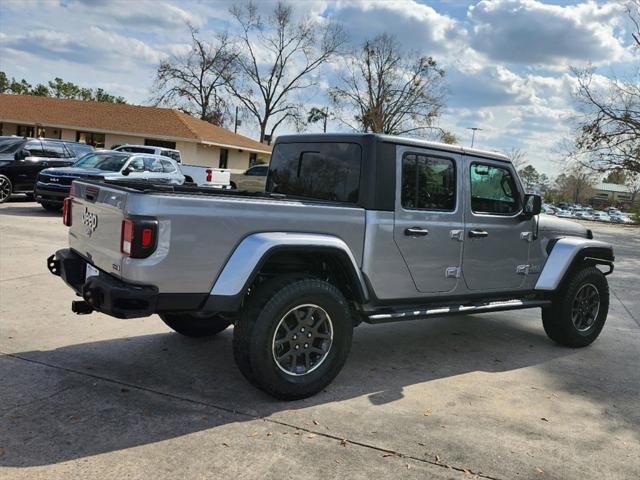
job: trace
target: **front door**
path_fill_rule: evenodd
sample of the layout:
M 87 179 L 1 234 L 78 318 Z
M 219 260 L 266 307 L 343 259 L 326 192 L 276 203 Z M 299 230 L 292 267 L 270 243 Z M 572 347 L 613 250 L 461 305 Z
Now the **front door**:
M 463 241 L 463 206 L 459 195 L 460 185 L 461 158 L 458 154 L 437 152 L 413 147 L 397 147 L 398 154 L 397 169 L 397 185 L 401 186 L 396 195 L 396 208 L 394 230 L 394 239 L 405 261 L 416 287 L 419 292 L 447 292 L 456 288 L 459 280 Z
M 524 282 L 525 276 L 528 271 L 527 265 L 530 242 L 532 238 L 532 219 L 524 220 L 520 218 L 523 194 L 512 165 L 506 162 L 477 159 L 466 157 L 466 177 L 468 197 L 465 228 L 465 241 L 463 263 L 463 276 L 469 290 L 487 290 L 506 291 L 519 289 Z

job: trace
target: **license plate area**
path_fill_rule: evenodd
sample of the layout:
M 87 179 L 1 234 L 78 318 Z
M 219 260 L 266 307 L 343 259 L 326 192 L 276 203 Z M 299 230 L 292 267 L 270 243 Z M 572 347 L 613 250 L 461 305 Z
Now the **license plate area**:
M 99 276 L 100 272 L 99 270 L 92 265 L 88 263 L 87 262 L 86 267 L 85 281 L 92 277 Z

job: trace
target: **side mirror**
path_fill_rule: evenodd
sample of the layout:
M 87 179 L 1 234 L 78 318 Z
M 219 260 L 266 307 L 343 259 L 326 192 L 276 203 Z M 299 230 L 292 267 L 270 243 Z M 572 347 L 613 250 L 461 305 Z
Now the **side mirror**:
M 122 175 L 127 176 L 130 174 L 130 170 L 129 167 L 127 167 L 123 169 L 121 173 Z
M 541 196 L 536 194 L 525 194 L 524 201 L 524 205 L 523 210 L 521 216 L 522 219 L 529 219 L 541 213 L 541 207 L 542 203 Z

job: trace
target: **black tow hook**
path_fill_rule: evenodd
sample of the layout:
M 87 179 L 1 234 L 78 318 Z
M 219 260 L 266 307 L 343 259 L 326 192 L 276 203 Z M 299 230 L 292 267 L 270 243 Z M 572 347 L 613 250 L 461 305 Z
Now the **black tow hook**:
M 71 308 L 73 312 L 79 315 L 82 315 L 91 314 L 94 310 L 90 304 L 85 301 L 72 301 L 72 305 Z

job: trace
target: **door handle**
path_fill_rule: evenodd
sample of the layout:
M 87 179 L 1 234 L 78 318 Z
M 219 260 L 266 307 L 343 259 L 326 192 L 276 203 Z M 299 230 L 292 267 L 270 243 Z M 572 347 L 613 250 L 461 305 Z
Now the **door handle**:
M 489 234 L 487 231 L 479 229 L 474 229 L 469 231 L 469 237 L 472 238 L 483 238 L 488 236 Z
M 425 229 L 418 227 L 411 227 L 406 229 L 405 230 L 405 235 L 410 236 L 424 236 L 428 235 L 429 231 Z

